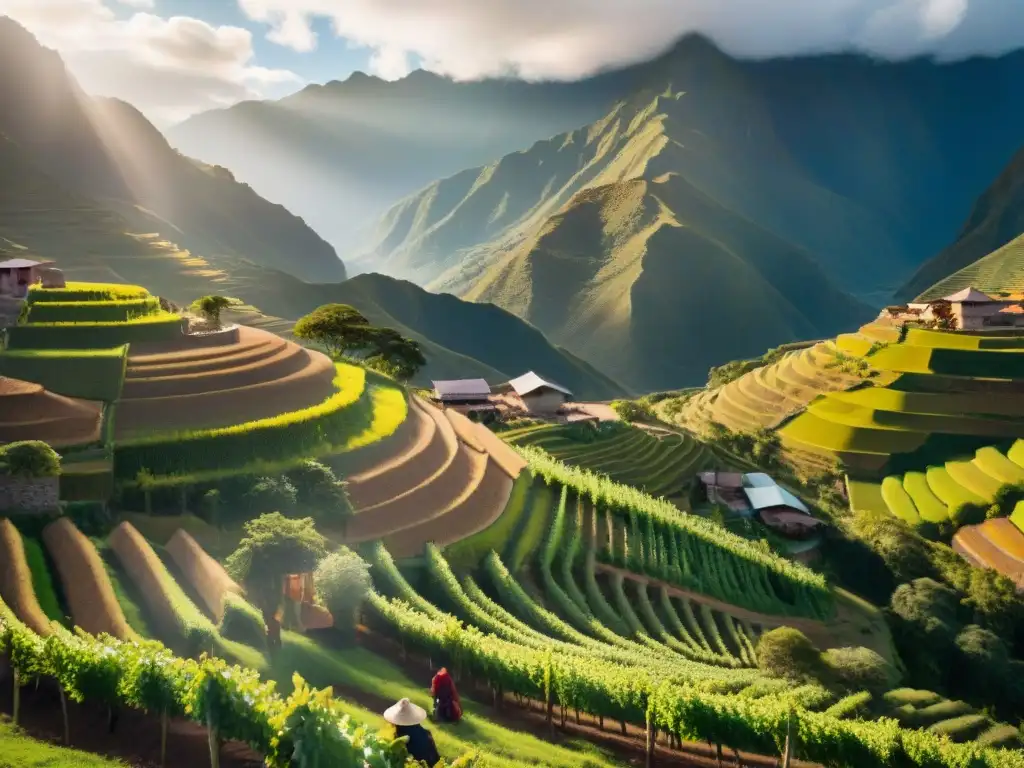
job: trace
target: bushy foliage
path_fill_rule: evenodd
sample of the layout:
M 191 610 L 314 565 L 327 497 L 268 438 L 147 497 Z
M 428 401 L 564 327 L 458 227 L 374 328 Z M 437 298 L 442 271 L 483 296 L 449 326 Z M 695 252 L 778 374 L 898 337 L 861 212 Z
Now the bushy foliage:
M 295 510 L 298 494 L 296 489 L 287 477 L 259 477 L 244 495 L 243 498 L 248 516 L 256 516 L 279 511 L 287 516 Z
M 650 405 L 637 400 L 620 400 L 611 401 L 611 407 L 622 420 L 628 422 L 646 421 L 654 419 L 654 414 Z
M 266 646 L 267 632 L 261 613 L 241 597 L 233 592 L 226 592 L 224 599 L 224 612 L 218 627 L 219 633 L 225 638 L 258 648 Z
M 879 694 L 889 690 L 899 682 L 899 672 L 875 651 L 865 647 L 840 647 L 826 650 L 822 655 L 822 660 L 827 667 L 832 681 L 840 687 L 850 692 L 867 691 L 873 694 Z
M 353 633 L 359 610 L 372 586 L 369 570 L 371 566 L 354 552 L 345 547 L 320 560 L 314 573 L 314 582 L 317 593 L 334 618 L 334 626 L 339 632 L 349 635 Z
M 826 668 L 822 660 L 820 651 L 802 631 L 791 627 L 778 627 L 763 634 L 758 642 L 756 654 L 759 668 L 771 676 L 798 681 L 819 681 L 825 678 Z
M 231 306 L 232 302 L 229 298 L 219 295 L 206 295 L 195 300 L 191 305 L 191 309 L 201 314 L 212 325 L 219 327 L 221 314 L 223 310 Z
M 337 521 L 351 514 L 351 509 L 344 483 L 340 482 L 331 468 L 314 460 L 305 460 L 287 472 L 286 477 L 296 491 L 296 504 L 299 509 L 309 512 L 318 519 L 331 519 Z
M 45 442 L 36 440 L 28 440 L 9 443 L 0 447 L 0 473 L 30 478 L 54 477 L 60 474 L 61 468 L 60 457 L 54 449 Z
M 231 576 L 245 587 L 247 593 L 261 610 L 267 624 L 271 649 L 279 644 L 278 625 L 273 617 L 282 601 L 284 579 L 286 575 L 312 572 L 318 562 L 326 553 L 326 539 L 316 531 L 313 518 L 291 520 L 277 512 L 263 515 L 245 524 L 245 534 L 238 547 L 224 563 Z

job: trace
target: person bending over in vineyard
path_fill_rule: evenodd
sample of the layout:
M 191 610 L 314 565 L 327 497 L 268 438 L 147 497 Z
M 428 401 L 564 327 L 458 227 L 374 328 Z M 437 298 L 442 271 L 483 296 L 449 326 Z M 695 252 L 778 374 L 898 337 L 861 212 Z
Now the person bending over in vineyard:
M 433 768 L 441 759 L 432 736 L 421 724 L 427 717 L 426 710 L 410 702 L 409 698 L 404 698 L 383 712 L 385 720 L 395 726 L 396 738 L 408 737 L 406 748 L 409 754 L 415 760 L 424 762 Z
M 430 691 L 434 701 L 434 716 L 437 720 L 449 722 L 458 722 L 462 715 L 461 705 L 454 681 L 446 668 L 442 668 L 433 678 Z

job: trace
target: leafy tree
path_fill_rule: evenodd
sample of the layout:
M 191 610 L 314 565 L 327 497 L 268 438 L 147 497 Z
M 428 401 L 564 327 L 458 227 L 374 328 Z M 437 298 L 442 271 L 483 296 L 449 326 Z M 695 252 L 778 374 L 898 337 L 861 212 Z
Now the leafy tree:
M 954 673 L 950 675 L 957 694 L 975 700 L 990 701 L 994 698 L 1001 698 L 999 694 L 1006 688 L 1005 682 L 1010 676 L 1010 655 L 1005 643 L 994 633 L 975 624 L 971 624 L 963 628 L 957 636 L 955 642 L 958 653 Z
M 39 440 L 27 440 L 9 443 L 0 449 L 0 473 L 32 478 L 51 477 L 59 475 L 61 471 L 61 462 L 59 454 L 47 443 Z
M 891 689 L 899 682 L 899 672 L 875 651 L 865 647 L 843 647 L 826 650 L 822 655 L 822 659 L 830 671 L 832 680 L 841 687 L 850 692 L 866 690 L 876 695 Z
M 276 512 L 262 515 L 244 525 L 245 535 L 238 547 L 225 562 L 226 568 L 233 578 L 245 587 L 247 595 L 260 610 L 268 630 L 268 645 L 273 652 L 280 647 L 280 624 L 276 616 L 283 600 L 284 579 L 287 575 L 312 572 L 318 562 L 326 553 L 326 539 L 315 530 L 313 518 L 291 520 Z
M 245 509 L 249 516 L 278 512 L 289 515 L 296 509 L 297 491 L 287 477 L 259 477 L 243 497 Z
M 1013 581 L 991 569 L 971 568 L 966 589 L 966 597 L 962 603 L 973 612 L 973 621 L 992 631 L 1009 642 L 1013 646 L 1021 647 L 1024 642 L 1024 602 Z
M 297 493 L 296 503 L 299 508 L 310 510 L 317 519 L 329 517 L 333 520 L 341 520 L 351 515 L 351 506 L 345 488 L 344 482 L 339 481 L 331 468 L 314 460 L 306 460 L 288 471 L 287 479 L 294 487 Z
M 932 551 L 928 542 L 916 533 L 900 520 L 885 512 L 863 512 L 855 515 L 850 524 L 851 532 L 884 560 L 897 582 L 906 582 L 917 578 L 935 575 L 935 569 L 932 563 Z
M 366 352 L 372 345 L 374 329 L 360 312 L 351 306 L 343 304 L 329 304 L 322 306 L 300 319 L 293 328 L 293 334 L 298 338 L 322 345 L 333 356 Z
M 910 679 L 914 684 L 940 691 L 947 688 L 946 682 L 954 652 L 955 637 L 963 625 L 958 616 L 959 596 L 957 591 L 930 578 L 919 578 L 898 587 L 893 593 L 888 614 L 894 642 L 907 668 Z
M 314 576 L 314 580 L 318 594 L 334 618 L 334 625 L 336 630 L 348 636 L 352 635 L 356 623 L 358 610 L 372 585 L 368 564 L 354 552 L 345 547 L 337 552 L 328 555 L 318 563 Z
M 373 351 L 366 359 L 366 363 L 399 380 L 408 381 L 427 363 L 418 342 L 403 336 L 395 330 L 386 328 L 372 330 L 370 340 Z
M 207 295 L 195 300 L 190 308 L 198 312 L 211 324 L 220 328 L 220 317 L 223 310 L 231 306 L 231 300 L 226 297 L 219 295 Z
M 768 675 L 799 681 L 820 681 L 826 677 L 827 670 L 820 652 L 805 634 L 795 628 L 783 626 L 769 631 L 761 636 L 757 648 L 758 667 Z

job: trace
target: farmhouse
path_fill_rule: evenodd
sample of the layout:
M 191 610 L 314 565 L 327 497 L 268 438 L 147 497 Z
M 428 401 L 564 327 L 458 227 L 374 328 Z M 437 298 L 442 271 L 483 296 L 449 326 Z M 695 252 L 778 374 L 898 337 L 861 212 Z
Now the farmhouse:
M 954 329 L 972 331 L 1003 327 L 1024 327 L 1024 312 L 1020 298 L 1008 297 L 994 297 L 972 287 L 967 287 L 950 295 L 927 302 L 918 302 L 905 305 L 888 307 L 881 313 L 880 317 L 892 321 L 908 321 L 935 322 L 945 315 L 952 319 Z
M 698 477 L 708 501 L 712 503 L 724 505 L 733 512 L 747 516 L 757 515 L 764 524 L 791 539 L 806 539 L 819 530 L 823 523 L 811 515 L 807 506 L 793 494 L 780 486 L 768 474 L 757 472 L 743 474 L 731 472 L 706 471 L 700 473 Z
M 37 261 L 21 258 L 14 258 L 0 262 L 0 296 L 23 298 L 27 295 L 28 287 L 40 280 L 42 271 L 52 266 L 55 262 L 49 261 Z
M 521 403 L 522 409 L 532 414 L 539 415 L 555 415 L 572 397 L 572 392 L 558 384 L 550 381 L 531 371 L 510 381 L 500 389 L 511 395 Z
M 432 381 L 434 392 L 434 398 L 438 401 L 445 404 L 467 404 L 486 403 L 491 395 L 491 388 L 484 379 L 469 379 Z

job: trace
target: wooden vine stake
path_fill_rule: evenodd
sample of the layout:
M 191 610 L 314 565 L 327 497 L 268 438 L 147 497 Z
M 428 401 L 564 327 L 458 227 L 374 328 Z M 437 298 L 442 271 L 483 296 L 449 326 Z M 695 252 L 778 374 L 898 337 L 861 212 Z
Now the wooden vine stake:
M 69 723 L 67 708 L 67 701 L 62 685 L 59 689 L 60 702 L 63 720 L 64 731 L 63 733 L 65 746 L 66 745 L 70 744 Z
M 782 762 L 782 768 L 790 768 L 790 764 L 793 750 L 792 725 L 792 717 L 790 713 L 787 719 L 787 724 L 786 737 Z
M 12 666 L 13 676 L 13 723 L 16 727 L 19 721 L 20 703 L 20 690 L 21 686 L 20 679 L 20 673 L 17 667 Z
M 167 742 L 168 722 L 169 718 L 166 709 L 161 714 L 161 731 L 160 754 L 160 762 L 161 768 L 165 768 L 166 764 L 166 752 Z
M 645 766 L 645 768 L 652 768 L 654 763 L 654 759 L 656 735 L 653 728 L 652 719 L 652 714 L 650 708 L 648 707 L 645 720 L 646 720 Z
M 219 768 L 220 748 L 220 741 L 217 727 L 213 723 L 212 712 L 207 717 L 208 723 L 208 741 L 210 756 L 210 762 L 211 768 Z

